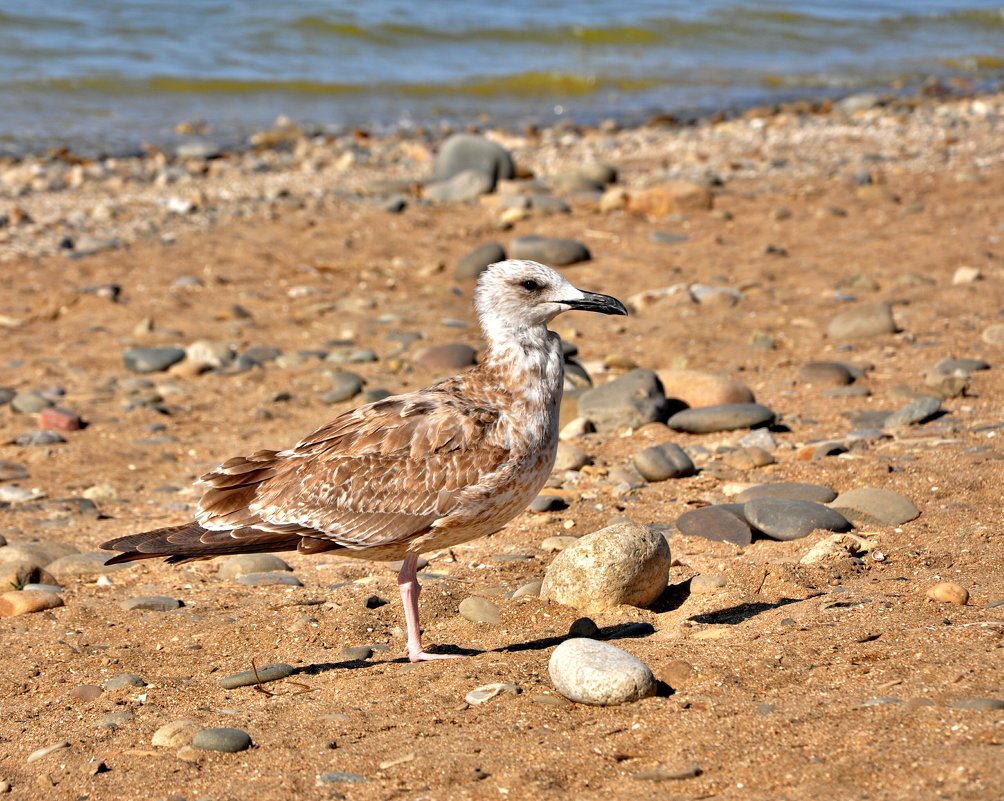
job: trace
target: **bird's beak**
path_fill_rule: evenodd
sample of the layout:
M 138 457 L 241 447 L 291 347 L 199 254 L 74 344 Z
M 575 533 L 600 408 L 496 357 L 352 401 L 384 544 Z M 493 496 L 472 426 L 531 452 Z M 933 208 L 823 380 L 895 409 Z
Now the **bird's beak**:
M 580 299 L 561 301 L 571 309 L 588 311 L 611 315 L 629 315 L 626 307 L 616 298 L 602 294 L 582 291 L 582 295 Z

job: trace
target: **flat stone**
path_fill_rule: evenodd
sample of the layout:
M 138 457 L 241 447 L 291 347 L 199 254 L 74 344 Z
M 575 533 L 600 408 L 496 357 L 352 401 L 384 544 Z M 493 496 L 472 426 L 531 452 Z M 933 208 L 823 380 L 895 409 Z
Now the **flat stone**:
M 528 509 L 535 513 L 543 513 L 563 510 L 569 507 L 566 500 L 560 496 L 545 494 L 538 495 L 530 504 Z
M 868 338 L 897 332 L 897 328 L 892 314 L 891 307 L 886 303 L 872 303 L 859 305 L 840 314 L 833 318 L 825 331 L 828 338 L 841 340 Z
M 850 385 L 855 379 L 851 372 L 845 365 L 838 362 L 817 361 L 807 363 L 800 368 L 799 373 L 800 380 L 805 383 L 837 386 Z
M 453 203 L 470 201 L 490 192 L 494 187 L 494 183 L 491 177 L 477 170 L 463 170 L 445 180 L 426 183 L 421 191 L 424 198 L 435 203 Z
M 954 709 L 974 711 L 995 711 L 1004 710 L 1004 699 L 992 698 L 982 698 L 960 699 L 950 702 L 949 707 Z
M 154 747 L 175 748 L 192 745 L 192 741 L 196 734 L 204 728 L 202 724 L 189 720 L 176 720 L 159 727 L 152 736 L 151 743 Z
M 88 702 L 95 700 L 103 694 L 103 688 L 96 685 L 79 685 L 70 690 L 70 696 L 75 699 Z
M 138 596 L 127 599 L 120 602 L 120 607 L 126 610 L 136 610 L 166 612 L 176 609 L 183 605 L 180 600 L 168 596 L 158 595 L 152 596 Z
M 140 373 L 162 372 L 185 358 L 185 350 L 177 347 L 152 347 L 150 348 L 133 348 L 126 350 L 123 354 L 123 361 L 127 370 Z
M 936 416 L 941 410 L 941 398 L 929 395 L 923 395 L 912 400 L 897 411 L 888 416 L 882 426 L 887 429 L 894 429 L 924 422 Z
M 752 540 L 752 532 L 745 519 L 724 508 L 725 505 L 714 505 L 691 510 L 681 515 L 676 524 L 681 534 L 688 536 L 696 536 L 715 541 L 728 542 L 741 547 L 749 545 Z
M 459 280 L 468 280 L 477 278 L 488 266 L 506 259 L 506 253 L 504 247 L 499 242 L 487 242 L 466 253 L 458 262 L 454 270 L 454 277 Z
M 202 728 L 194 736 L 191 743 L 192 747 L 199 750 L 208 750 L 232 753 L 242 751 L 252 747 L 252 738 L 248 733 L 240 729 L 224 727 L 222 728 Z
M 587 246 L 577 240 L 564 238 L 549 237 L 536 235 L 528 235 L 514 239 L 510 244 L 510 258 L 531 260 L 557 267 L 569 265 L 590 260 L 591 254 Z
M 743 510 L 745 518 L 752 527 L 774 539 L 785 541 L 803 538 L 815 530 L 846 531 L 852 527 L 844 516 L 830 508 L 814 502 L 781 498 L 757 498 L 745 503 Z
M 697 763 L 691 762 L 681 762 L 681 763 L 656 770 L 638 772 L 632 775 L 632 779 L 656 782 L 679 781 L 695 778 L 701 775 L 703 771 Z
M 559 442 L 554 469 L 558 474 L 568 471 L 578 471 L 593 462 L 592 457 L 584 451 L 576 447 L 565 442 Z
M 268 571 L 260 573 L 249 573 L 239 576 L 236 580 L 238 583 L 250 586 L 285 586 L 298 587 L 303 586 L 302 581 L 297 577 L 291 573 L 275 571 Z
M 649 447 L 635 454 L 633 458 L 633 465 L 648 482 L 659 482 L 674 478 L 693 476 L 696 472 L 695 465 L 688 455 L 677 445 L 673 443 L 662 443 L 664 444 Z
M 259 667 L 255 670 L 248 670 L 219 679 L 219 684 L 225 689 L 232 689 L 280 680 L 286 678 L 295 672 L 295 668 L 291 665 L 284 663 L 274 663 Z
M 899 525 L 914 519 L 920 515 L 920 511 L 908 498 L 892 490 L 864 487 L 850 490 L 841 494 L 829 504 L 830 508 L 837 510 L 852 522 L 858 525 Z
M 94 577 L 130 567 L 127 563 L 121 563 L 109 566 L 104 563 L 114 555 L 106 551 L 71 554 L 59 558 L 47 565 L 46 569 L 57 578 L 67 578 L 71 577 L 86 578 Z
M 587 613 L 598 612 L 619 605 L 646 607 L 653 603 L 666 589 L 671 558 L 669 546 L 664 536 L 632 522 L 615 524 L 585 536 L 558 554 L 547 569 L 541 591 L 541 597 L 567 605 Z
M 465 700 L 468 704 L 475 705 L 479 705 L 487 702 L 503 694 L 517 695 L 522 692 L 521 688 L 516 684 L 505 682 L 499 682 L 477 687 L 466 694 Z
M 469 345 L 461 343 L 452 343 L 430 347 L 424 350 L 415 360 L 418 364 L 433 370 L 457 370 L 472 366 L 476 363 L 476 350 Z
M 349 661 L 364 661 L 370 659 L 373 654 L 373 649 L 369 646 L 347 646 L 342 649 L 339 654 L 340 658 Z
M 993 345 L 1004 345 L 1004 324 L 995 324 L 987 327 L 982 333 L 981 338 L 985 343 Z
M 281 559 L 271 554 L 242 554 L 227 559 L 221 563 L 217 574 L 218 578 L 225 580 L 232 580 L 251 573 L 262 573 L 276 571 L 292 571 L 291 567 Z
M 712 210 L 714 203 L 714 194 L 709 186 L 685 181 L 670 181 L 643 189 L 630 191 L 627 198 L 627 207 L 630 212 L 648 217 L 661 218 L 673 215 Z
M 698 574 L 691 579 L 690 584 L 690 594 L 706 594 L 713 593 L 725 586 L 727 584 L 725 577 L 717 574 Z
M 63 740 L 35 750 L 27 757 L 26 762 L 30 764 L 40 760 L 49 755 L 65 749 L 69 749 L 71 745 L 68 741 Z
M 0 460 L 0 481 L 14 481 L 23 480 L 29 478 L 29 472 L 23 465 L 10 461 L 4 460 Z
M 734 501 L 740 504 L 744 504 L 748 501 L 758 498 L 783 498 L 794 500 L 808 501 L 819 504 L 825 504 L 831 502 L 837 497 L 837 493 L 825 486 L 807 483 L 795 482 L 774 482 L 755 485 L 744 490 L 735 496 Z
M 102 683 L 102 687 L 107 692 L 112 692 L 127 689 L 137 688 L 146 686 L 145 680 L 141 677 L 135 674 L 120 674 Z
M 509 180 L 515 176 L 515 167 L 511 156 L 507 150 L 497 143 L 478 135 L 466 133 L 459 133 L 451 136 L 444 141 L 435 159 L 433 170 L 433 178 L 437 181 L 444 181 L 466 170 L 478 171 L 490 179 L 489 191 L 493 190 L 498 180 Z
M 740 403 L 751 403 L 755 401 L 754 393 L 743 383 L 727 375 L 691 369 L 658 370 L 658 375 L 667 398 L 678 400 L 691 408 L 698 408 Z
M 52 430 L 32 430 L 21 434 L 15 437 L 14 444 L 27 447 L 31 447 L 51 445 L 66 442 L 65 438 L 57 432 Z
M 655 694 L 656 684 L 652 672 L 645 663 L 627 652 L 608 643 L 586 638 L 576 638 L 564 641 L 554 649 L 548 664 L 549 675 L 554 688 L 564 697 L 574 702 L 595 705 L 615 705 L 637 701 Z
M 331 389 L 322 394 L 322 400 L 326 403 L 339 403 L 352 399 L 361 393 L 365 382 L 362 376 L 352 372 L 338 370 L 330 374 Z
M 535 580 L 522 585 L 512 592 L 510 597 L 513 599 L 524 597 L 539 597 L 542 584 L 542 580 Z
M 116 729 L 120 726 L 133 721 L 136 717 L 135 713 L 124 709 L 123 711 L 115 712 L 104 715 L 94 724 L 99 728 Z
M 23 414 L 34 414 L 39 413 L 43 410 L 54 405 L 54 402 L 38 393 L 30 392 L 18 392 L 10 401 L 11 409 L 15 412 Z
M 968 377 L 974 372 L 985 371 L 991 369 L 991 365 L 986 360 L 971 358 L 946 358 L 938 361 L 933 368 L 936 373 L 947 376 L 955 376 Z
M 0 548 L 0 562 L 13 561 L 29 561 L 44 567 L 63 556 L 78 553 L 77 548 L 71 544 L 51 541 L 32 542 L 13 544 Z
M 672 429 L 695 433 L 709 433 L 762 426 L 772 424 L 776 418 L 775 413 L 767 407 L 760 404 L 750 403 L 727 404 L 696 409 L 687 409 L 676 413 L 665 422 Z
M 339 771 L 329 772 L 321 774 L 317 778 L 317 784 L 323 784 L 361 783 L 369 781 L 367 777 L 356 773 Z
M 652 370 L 634 369 L 613 381 L 582 393 L 578 401 L 578 415 L 590 420 L 601 433 L 611 432 L 623 427 L 638 428 L 648 423 L 664 421 L 670 407 L 658 377 Z
M 488 624 L 493 625 L 499 623 L 499 611 L 497 606 L 487 599 L 475 596 L 471 596 L 462 600 L 459 606 L 459 611 L 460 615 L 471 622 Z
M 10 617 L 38 612 L 63 606 L 64 602 L 60 596 L 54 593 L 38 590 L 26 590 L 24 591 L 11 591 L 0 594 L 0 617 Z

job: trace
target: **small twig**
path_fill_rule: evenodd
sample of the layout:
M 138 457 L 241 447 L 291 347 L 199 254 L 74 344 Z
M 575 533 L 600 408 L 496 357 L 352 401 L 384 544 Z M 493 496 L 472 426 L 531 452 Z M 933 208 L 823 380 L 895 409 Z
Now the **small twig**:
M 255 690 L 269 697 L 273 697 L 274 694 L 264 688 L 257 670 L 254 660 L 252 658 L 251 662 L 256 681 Z

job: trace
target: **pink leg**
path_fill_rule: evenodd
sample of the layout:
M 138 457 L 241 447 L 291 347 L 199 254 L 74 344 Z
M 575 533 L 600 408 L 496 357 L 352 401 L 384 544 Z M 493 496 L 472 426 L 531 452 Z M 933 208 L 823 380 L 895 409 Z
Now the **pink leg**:
M 438 654 L 429 654 L 422 649 L 418 602 L 421 588 L 417 578 L 417 568 L 418 554 L 408 553 L 405 558 L 398 577 L 398 582 L 404 608 L 407 631 L 407 645 L 410 662 L 416 662 L 436 659 L 455 658 L 460 658 L 460 655 Z

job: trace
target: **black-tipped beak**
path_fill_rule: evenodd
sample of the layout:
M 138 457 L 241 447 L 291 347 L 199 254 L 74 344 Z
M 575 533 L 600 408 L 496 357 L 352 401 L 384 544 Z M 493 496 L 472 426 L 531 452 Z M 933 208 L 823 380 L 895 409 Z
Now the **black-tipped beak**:
M 571 309 L 588 311 L 611 315 L 629 315 L 626 307 L 616 298 L 606 295 L 584 291 L 582 299 L 562 301 Z

